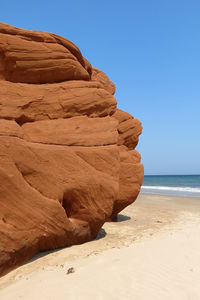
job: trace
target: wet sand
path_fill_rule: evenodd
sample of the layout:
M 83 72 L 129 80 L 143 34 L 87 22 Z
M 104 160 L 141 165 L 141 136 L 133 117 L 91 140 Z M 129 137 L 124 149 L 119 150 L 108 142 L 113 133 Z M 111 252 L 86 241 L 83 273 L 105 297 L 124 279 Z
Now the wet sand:
M 118 218 L 118 222 L 104 224 L 96 240 L 80 245 L 45 253 L 41 253 L 24 265 L 8 274 L 0 279 L 0 299 L 7 300 L 20 299 L 32 300 L 41 299 L 45 300 L 84 299 L 107 299 L 111 300 L 124 299 L 151 300 L 158 299 L 182 300 L 187 299 L 196 300 L 200 299 L 200 199 L 179 197 L 140 194 L 136 202 L 122 211 Z

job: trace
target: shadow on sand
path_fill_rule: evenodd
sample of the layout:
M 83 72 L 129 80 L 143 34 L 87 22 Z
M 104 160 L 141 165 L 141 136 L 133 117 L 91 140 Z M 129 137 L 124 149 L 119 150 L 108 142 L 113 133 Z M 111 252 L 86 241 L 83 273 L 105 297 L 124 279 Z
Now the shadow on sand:
M 25 262 L 24 265 L 31 263 L 43 257 L 48 255 L 49 254 L 55 253 L 60 251 L 65 248 L 69 248 L 72 246 L 67 246 L 63 248 L 59 248 L 52 250 L 51 250 L 40 252 L 37 254 L 32 258 Z
M 122 222 L 127 221 L 131 219 L 131 217 L 121 214 L 118 214 L 116 222 Z
M 51 254 L 57 252 L 58 252 L 64 248 L 58 248 L 58 249 L 41 252 L 36 255 L 32 258 L 23 264 L 25 265 L 33 262 L 49 254 Z M 118 214 L 116 221 L 113 222 L 122 222 L 130 220 L 131 218 L 128 216 L 120 214 Z M 90 241 L 91 242 L 95 240 L 98 240 L 103 238 L 107 235 L 106 231 L 102 228 L 101 228 L 96 238 L 95 239 Z M 69 248 L 72 246 L 67 246 L 69 247 L 65 247 L 65 248 Z
M 40 252 L 37 254 L 32 258 L 25 262 L 24 265 L 31 263 L 43 257 L 48 255 L 49 254 L 55 253 L 60 251 L 64 249 L 66 249 L 71 247 L 73 246 L 67 246 L 63 248 L 54 249 L 56 250 L 51 250 Z M 107 233 L 106 232 L 103 228 L 101 228 L 96 238 L 88 242 L 91 242 L 95 240 L 98 240 L 105 237 Z
M 98 240 L 105 237 L 107 235 L 106 231 L 102 228 L 101 228 L 97 236 L 94 240 Z

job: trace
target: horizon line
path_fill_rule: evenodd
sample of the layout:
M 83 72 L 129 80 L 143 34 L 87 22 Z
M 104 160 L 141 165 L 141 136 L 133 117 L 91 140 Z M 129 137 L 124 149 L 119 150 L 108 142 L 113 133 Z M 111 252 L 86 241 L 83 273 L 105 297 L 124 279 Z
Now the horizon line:
M 144 176 L 200 176 L 200 174 L 144 174 Z

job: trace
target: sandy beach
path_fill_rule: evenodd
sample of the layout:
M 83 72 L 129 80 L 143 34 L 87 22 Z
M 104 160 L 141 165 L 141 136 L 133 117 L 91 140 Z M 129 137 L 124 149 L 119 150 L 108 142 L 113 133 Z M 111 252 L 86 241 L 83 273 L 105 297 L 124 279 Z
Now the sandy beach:
M 0 279 L 0 299 L 5 300 L 17 299 L 26 300 L 33 300 L 40 299 L 44 300 L 85 299 L 105 299 L 114 300 L 135 299 L 140 300 L 159 299 L 182 300 L 187 299 L 196 300 L 200 299 L 200 199 L 179 197 L 140 194 L 136 202 L 122 211 L 118 218 L 118 222 L 104 224 L 96 240 L 80 245 L 39 254 L 30 261 Z

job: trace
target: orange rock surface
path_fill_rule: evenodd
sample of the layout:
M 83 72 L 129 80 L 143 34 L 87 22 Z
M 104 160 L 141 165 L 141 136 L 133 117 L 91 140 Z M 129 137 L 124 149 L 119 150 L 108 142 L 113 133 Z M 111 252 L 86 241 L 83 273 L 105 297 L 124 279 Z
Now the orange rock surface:
M 86 242 L 94 238 L 106 220 L 113 219 L 125 207 L 135 201 L 140 190 L 143 178 L 143 167 L 140 162 L 140 155 L 135 149 L 142 130 L 141 123 L 130 115 L 116 108 L 116 100 L 113 95 L 115 91 L 115 86 L 102 71 L 92 67 L 88 61 L 83 57 L 79 49 L 70 41 L 54 34 L 20 29 L 0 23 L 0 276 L 26 261 L 40 251 Z

